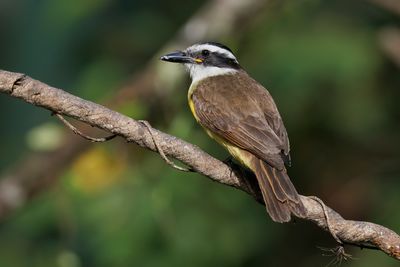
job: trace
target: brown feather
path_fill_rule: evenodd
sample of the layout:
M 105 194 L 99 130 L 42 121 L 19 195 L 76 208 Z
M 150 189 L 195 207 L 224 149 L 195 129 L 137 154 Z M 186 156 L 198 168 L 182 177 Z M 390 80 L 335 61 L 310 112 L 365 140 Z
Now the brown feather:
M 291 213 L 299 217 L 304 217 L 306 213 L 305 207 L 299 198 L 298 194 L 286 173 L 286 171 L 280 171 L 270 166 L 267 163 L 255 157 L 253 159 L 253 169 L 257 178 L 266 206 L 267 211 L 271 217 L 276 222 L 288 222 L 291 218 Z

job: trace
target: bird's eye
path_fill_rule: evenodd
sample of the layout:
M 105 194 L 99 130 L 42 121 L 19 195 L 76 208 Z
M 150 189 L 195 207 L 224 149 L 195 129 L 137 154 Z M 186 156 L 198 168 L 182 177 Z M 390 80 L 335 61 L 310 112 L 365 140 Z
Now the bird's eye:
M 202 49 L 201 54 L 206 57 L 207 56 L 209 56 L 210 52 L 209 50 L 203 50 Z

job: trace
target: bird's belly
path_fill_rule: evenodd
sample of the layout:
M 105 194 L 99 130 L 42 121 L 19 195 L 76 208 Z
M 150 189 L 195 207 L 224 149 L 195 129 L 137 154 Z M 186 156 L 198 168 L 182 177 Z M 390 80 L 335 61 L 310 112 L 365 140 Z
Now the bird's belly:
M 210 131 L 206 129 L 207 134 L 210 136 L 214 139 L 219 143 L 223 145 L 224 147 L 239 163 L 248 168 L 251 169 L 251 159 L 254 157 L 249 152 L 238 147 L 221 138 Z

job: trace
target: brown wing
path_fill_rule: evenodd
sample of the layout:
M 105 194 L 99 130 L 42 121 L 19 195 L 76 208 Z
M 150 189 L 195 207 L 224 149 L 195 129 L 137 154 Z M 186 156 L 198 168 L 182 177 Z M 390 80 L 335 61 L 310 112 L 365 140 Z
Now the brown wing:
M 287 134 L 278 111 L 272 98 L 266 90 L 243 71 L 234 75 L 218 76 L 201 81 L 198 85 L 192 96 L 196 115 L 203 126 L 229 142 L 239 147 L 252 153 L 261 159 L 267 162 L 274 167 L 280 169 L 284 169 L 284 161 L 282 157 L 282 150 L 286 156 L 289 152 L 289 143 L 287 138 Z

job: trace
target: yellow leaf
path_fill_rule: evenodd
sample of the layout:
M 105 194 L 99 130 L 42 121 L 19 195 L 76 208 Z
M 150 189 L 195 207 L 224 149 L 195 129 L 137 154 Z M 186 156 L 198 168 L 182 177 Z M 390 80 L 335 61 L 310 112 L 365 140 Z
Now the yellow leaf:
M 125 157 L 115 156 L 103 147 L 96 147 L 81 155 L 74 163 L 72 167 L 72 185 L 78 189 L 86 193 L 96 193 L 105 190 L 114 184 L 119 182 L 121 178 L 121 175 L 126 165 Z

